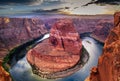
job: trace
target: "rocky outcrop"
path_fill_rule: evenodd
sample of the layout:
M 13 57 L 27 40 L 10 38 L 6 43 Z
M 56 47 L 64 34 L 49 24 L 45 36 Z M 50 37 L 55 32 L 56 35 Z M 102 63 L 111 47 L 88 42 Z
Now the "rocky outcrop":
M 3 59 L 5 56 L 9 51 L 10 50 L 17 46 L 19 46 L 19 45 L 31 40 L 40 36 L 41 35 L 46 33 L 47 31 L 47 30 L 44 25 L 42 21 L 40 19 L 36 18 L 29 18 L 31 19 L 27 18 L 0 18 L 0 59 Z
M 73 24 L 71 20 L 66 19 L 62 19 L 62 20 L 57 21 L 54 25 L 50 31 L 50 35 L 49 39 L 44 40 L 42 43 L 40 43 L 32 49 L 27 53 L 27 59 L 30 64 L 34 67 L 33 70 L 36 69 L 37 72 L 33 72 L 35 73 L 36 73 L 42 77 L 49 78 L 55 78 L 55 76 L 53 76 L 55 73 L 64 71 L 69 69 L 70 68 L 74 67 L 78 62 L 80 59 L 81 52 L 82 46 L 81 39 L 80 41 L 79 35 L 76 31 Z M 67 74 L 66 75 L 73 73 L 71 72 Z M 58 76 L 61 77 L 63 76 Z
M 66 20 L 64 19 L 65 20 L 60 20 L 56 23 L 55 23 L 50 32 L 50 41 L 55 48 L 60 50 L 64 50 L 68 52 L 74 53 L 75 54 L 79 54 L 80 52 L 81 47 L 82 49 L 81 41 L 79 37 L 79 35 L 76 30 L 72 22 L 73 21 L 71 21 L 67 19 Z
M 120 12 L 117 12 L 115 15 L 115 20 L 114 18 L 115 24 L 114 22 L 115 26 L 112 30 L 111 30 L 109 35 L 105 42 L 104 48 L 103 49 L 103 53 L 101 57 L 100 56 L 97 68 L 93 68 L 96 70 L 94 71 L 92 70 L 89 80 L 92 81 L 120 81 Z
M 0 61 L 0 81 L 12 81 L 11 77 L 10 79 L 10 74 L 7 72 L 6 72 L 2 66 L 2 61 Z

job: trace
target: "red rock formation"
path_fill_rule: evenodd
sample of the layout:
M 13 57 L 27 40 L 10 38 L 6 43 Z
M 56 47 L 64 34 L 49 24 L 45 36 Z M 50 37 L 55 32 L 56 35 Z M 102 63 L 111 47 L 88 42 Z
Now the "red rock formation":
M 44 24 L 42 23 L 40 19 L 32 18 L 31 19 L 25 18 L 27 19 L 23 18 L 0 18 L 0 81 L 12 81 L 8 72 L 6 72 L 2 66 L 2 61 L 3 59 L 6 55 L 7 54 L 10 52 L 8 51 L 19 45 L 26 42 L 31 40 L 32 39 L 39 37 L 42 34 L 44 34 L 48 31 L 45 28 Z
M 19 45 L 31 40 L 38 37 L 42 34 L 44 34 L 48 31 L 47 30 L 44 25 L 42 21 L 40 19 L 36 18 L 29 18 L 31 19 L 27 18 L 0 18 L 0 59 L 3 59 L 4 57 L 9 51 L 10 50 L 17 46 L 19 46 Z
M 50 32 L 50 38 L 45 40 L 46 41 L 44 41 L 36 46 L 27 53 L 27 59 L 29 63 L 37 68 L 40 74 L 44 74 L 42 75 L 49 74 L 59 72 L 66 70 L 76 65 L 77 63 L 80 59 L 80 52 L 82 48 L 81 39 L 80 41 L 79 36 L 75 29 L 73 24 L 72 21 L 71 21 L 67 19 L 63 19 L 65 20 L 61 20 L 55 23 Z
M 65 51 L 77 54 L 79 54 L 81 48 L 80 41 L 81 43 L 79 36 L 79 35 L 76 31 L 75 26 L 74 28 L 73 24 L 69 24 L 72 22 L 69 20 L 61 20 L 56 23 L 54 25 L 50 32 L 50 42 L 51 42 L 53 46 L 55 46 L 56 49 L 66 50 Z
M 120 12 L 117 12 L 115 15 L 115 20 L 114 18 L 115 22 L 115 26 L 111 31 L 108 37 L 105 42 L 105 47 L 104 45 L 103 53 L 101 57 L 99 59 L 98 65 L 96 69 L 96 72 L 95 72 L 92 70 L 89 80 L 92 81 L 120 81 Z
M 12 81 L 12 80 L 9 73 L 5 71 L 3 67 L 2 66 L 2 61 L 0 59 L 0 81 Z

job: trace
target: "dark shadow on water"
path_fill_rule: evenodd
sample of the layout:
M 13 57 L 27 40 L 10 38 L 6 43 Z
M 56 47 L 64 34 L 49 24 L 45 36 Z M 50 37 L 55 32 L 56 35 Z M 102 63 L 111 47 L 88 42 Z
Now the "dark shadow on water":
M 41 36 L 28 42 L 24 43 L 24 44 L 14 48 L 15 49 L 12 49 L 8 55 L 4 58 L 3 63 L 3 67 L 6 68 L 7 71 L 6 65 L 5 67 L 6 63 L 10 65 L 11 67 L 15 65 L 17 61 L 24 57 L 27 52 L 29 48 L 29 46 L 33 45 L 33 43 L 34 45 L 36 41 L 42 38 L 43 38 L 44 35 L 41 35 Z M 27 48 L 28 48 L 28 49 L 27 50 Z

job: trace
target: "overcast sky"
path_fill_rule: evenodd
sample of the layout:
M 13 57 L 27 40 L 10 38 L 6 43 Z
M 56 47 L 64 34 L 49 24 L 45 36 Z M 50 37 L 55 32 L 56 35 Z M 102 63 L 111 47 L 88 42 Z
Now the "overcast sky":
M 85 15 L 89 15 L 106 14 L 113 14 L 115 12 L 120 10 L 120 5 L 119 7 L 120 1 L 120 0 L 0 0 L 0 15 L 9 15 L 20 14 L 41 13 L 39 14 L 52 13 L 59 13 L 70 14 Z

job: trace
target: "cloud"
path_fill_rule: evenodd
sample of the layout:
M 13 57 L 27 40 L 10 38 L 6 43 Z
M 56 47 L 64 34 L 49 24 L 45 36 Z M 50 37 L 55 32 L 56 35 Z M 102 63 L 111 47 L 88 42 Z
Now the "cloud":
M 69 7 L 64 7 L 62 8 L 58 8 L 50 9 L 46 10 L 42 9 L 33 10 L 32 12 L 37 13 L 55 13 L 60 12 L 64 10 L 71 8 Z
M 33 5 L 38 5 L 42 3 L 52 3 L 63 2 L 60 0 L 0 0 L 0 4 L 5 4 L 9 5 L 12 4 L 20 4 Z
M 106 5 L 106 4 L 113 5 L 119 5 L 120 4 L 120 0 L 90 0 L 92 1 L 82 6 L 87 6 L 91 4 L 95 4 Z
M 38 13 L 42 13 L 53 12 L 58 12 L 61 8 L 57 9 L 44 10 L 43 9 L 33 10 L 32 12 Z
M 42 0 L 0 0 L 0 4 L 26 4 L 30 5 L 33 4 L 40 4 L 44 1 Z
M 7 8 L 1 7 L 0 8 L 1 9 L 5 9 Z

